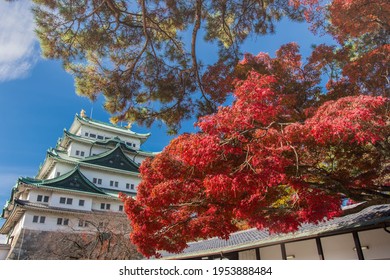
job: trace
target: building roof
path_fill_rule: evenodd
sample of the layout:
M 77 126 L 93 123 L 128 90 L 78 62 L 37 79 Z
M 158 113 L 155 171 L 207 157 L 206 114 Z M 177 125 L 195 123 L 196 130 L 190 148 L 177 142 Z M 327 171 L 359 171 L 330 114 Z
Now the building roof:
M 390 204 L 385 204 L 368 207 L 357 213 L 335 218 L 318 224 L 305 224 L 301 226 L 299 230 L 293 233 L 283 234 L 271 234 L 266 230 L 251 229 L 237 232 L 230 235 L 230 239 L 226 240 L 218 238 L 213 238 L 196 242 L 192 242 L 188 243 L 188 247 L 180 254 L 173 254 L 166 252 L 161 252 L 163 258 L 172 259 L 194 258 L 198 257 L 244 250 L 259 247 L 263 247 L 285 242 L 289 242 L 334 234 L 351 231 L 355 229 L 372 226 L 378 226 L 381 224 L 390 226 Z
M 119 143 L 121 144 L 122 148 L 130 152 L 141 154 L 147 156 L 154 156 L 160 152 L 152 152 L 140 150 L 136 150 L 134 149 L 125 142 L 127 141 L 122 140 L 120 137 L 116 136 L 112 138 L 104 139 L 106 140 L 93 139 L 77 135 L 70 132 L 66 129 L 64 129 L 64 138 L 60 138 L 57 143 L 57 146 L 61 146 L 62 148 L 66 148 L 67 144 L 66 143 L 71 142 L 68 140 L 72 140 L 100 146 L 108 146 L 110 145 L 115 146 Z
M 112 153 L 117 147 L 109 151 L 96 155 L 82 159 L 73 157 L 68 155 L 66 151 L 51 148 L 47 152 L 44 165 L 40 167 L 36 178 L 41 179 L 48 175 L 57 161 L 69 164 L 75 166 L 90 168 L 104 170 L 111 172 L 115 172 L 138 177 L 139 173 L 138 169 L 139 165 L 134 161 L 126 155 L 124 156 L 132 163 L 128 169 L 124 168 L 126 165 L 120 166 L 123 168 L 118 168 L 113 164 L 96 164 L 92 160 L 97 158 L 106 156 L 108 154 Z M 88 161 L 91 160 L 91 162 Z
M 33 210 L 46 212 L 59 213 L 73 214 L 78 215 L 82 214 L 87 215 L 94 214 L 103 215 L 108 213 L 105 211 L 94 210 L 90 211 L 74 209 L 65 208 L 50 206 L 47 204 L 31 202 L 26 200 L 15 199 L 13 207 L 9 210 L 10 212 L 9 216 L 4 223 L 0 229 L 0 234 L 7 234 L 11 230 L 14 225 L 14 220 L 19 220 L 26 210 Z M 110 212 L 111 215 L 120 216 L 125 216 L 125 213 L 121 212 Z
M 58 177 L 51 179 L 41 180 L 30 178 L 21 178 L 18 180 L 26 184 L 33 185 L 40 187 L 40 186 L 51 187 L 68 190 L 89 193 L 106 195 L 106 193 L 101 190 L 97 187 L 82 174 L 79 169 L 78 164 L 73 170 Z
M 140 139 L 142 143 L 147 140 L 147 138 L 152 134 L 150 133 L 143 134 L 134 132 L 129 129 L 125 127 L 118 126 L 110 123 L 103 122 L 86 117 L 82 117 L 77 114 L 76 114 L 75 118 L 75 122 L 72 125 L 70 130 L 72 133 L 72 126 L 73 128 L 76 122 L 80 124 L 88 125 L 92 127 L 98 128 L 116 133 L 123 134 L 121 135 L 131 136 Z
M 90 211 L 82 210 L 66 208 L 50 206 L 47 204 L 31 202 L 27 200 L 25 200 L 15 199 L 14 201 L 16 205 L 26 209 L 32 209 L 48 211 L 55 212 L 75 213 L 82 214 L 87 214 L 92 212 Z
M 112 150 L 93 156 L 92 156 L 79 161 L 82 162 L 113 168 L 128 171 L 135 172 L 139 173 L 139 165 L 132 160 L 127 157 L 124 153 L 120 143 L 118 143 L 116 147 Z

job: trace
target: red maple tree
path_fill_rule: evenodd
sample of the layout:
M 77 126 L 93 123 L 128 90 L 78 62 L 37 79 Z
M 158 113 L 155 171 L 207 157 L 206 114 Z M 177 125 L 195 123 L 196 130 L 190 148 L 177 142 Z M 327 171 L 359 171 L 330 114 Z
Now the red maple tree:
M 159 256 L 158 251 L 180 252 L 187 246 L 187 242 L 202 238 L 215 237 L 228 238 L 231 233 L 245 226 L 255 227 L 273 232 L 288 232 L 296 230 L 303 223 L 315 223 L 342 214 L 341 202 L 344 197 L 357 202 L 365 202 L 362 207 L 377 203 L 388 203 L 390 197 L 389 166 L 390 142 L 388 81 L 384 76 L 377 77 L 375 73 L 385 74 L 390 61 L 388 44 L 371 45 L 369 50 L 355 52 L 355 60 L 350 56 L 353 46 L 344 44 L 339 48 L 320 46 L 316 48 L 307 63 L 303 63 L 296 44 L 291 43 L 283 46 L 277 51 L 275 59 L 262 52 L 256 56 L 248 54 L 237 66 L 234 73 L 226 73 L 221 65 L 215 70 L 220 79 L 207 76 L 212 82 L 209 89 L 219 89 L 218 94 L 226 94 L 232 87 L 224 82 L 233 80 L 235 102 L 230 106 L 220 107 L 217 113 L 201 118 L 197 124 L 201 132 L 182 135 L 173 140 L 155 159 L 144 161 L 140 168 L 142 179 L 136 199 L 121 195 L 133 230 L 131 237 L 141 253 L 148 257 Z M 336 18 L 336 7 L 347 9 L 361 1 L 333 1 L 334 6 L 329 7 L 330 14 Z M 331 72 L 325 94 L 320 87 L 322 74 L 327 70 Z M 356 38 L 362 34 L 349 31 L 350 25 L 333 29 Z M 369 31 L 376 32 L 372 26 L 362 31 L 366 36 Z M 309 3 L 318 1 L 296 1 Z M 347 38 L 333 34 L 337 38 Z

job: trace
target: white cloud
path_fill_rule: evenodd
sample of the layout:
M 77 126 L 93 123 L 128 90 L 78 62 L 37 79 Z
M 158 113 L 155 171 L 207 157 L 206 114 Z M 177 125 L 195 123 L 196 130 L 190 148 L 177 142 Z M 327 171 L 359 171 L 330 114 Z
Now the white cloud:
M 0 25 L 0 82 L 25 77 L 37 61 L 39 57 L 39 51 L 34 31 L 34 22 L 31 10 L 31 1 L 25 0 L 21 0 L 17 1 L 0 1 L 0 12 L 1 16 Z

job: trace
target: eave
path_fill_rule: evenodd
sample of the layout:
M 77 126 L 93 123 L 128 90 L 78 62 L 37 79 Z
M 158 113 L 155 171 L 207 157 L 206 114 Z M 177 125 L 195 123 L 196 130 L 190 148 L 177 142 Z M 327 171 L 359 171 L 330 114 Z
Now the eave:
M 115 148 L 106 152 L 93 156 L 82 159 L 80 162 L 85 163 L 92 164 L 98 166 L 103 166 L 108 168 L 112 168 L 118 170 L 122 170 L 128 172 L 139 173 L 139 165 L 127 157 L 124 152 L 119 142 Z M 109 167 L 113 165 L 115 167 Z
M 108 194 L 96 194 L 88 192 L 79 191 L 75 190 L 70 190 L 48 186 L 41 185 L 39 186 L 22 182 L 18 183 L 23 187 L 33 189 L 38 189 L 46 191 L 55 191 L 58 193 L 68 194 L 73 195 L 80 195 L 89 197 L 93 197 L 106 199 L 115 200 L 119 200 L 119 198 L 114 197 Z
M 2 227 L 0 229 L 0 234 L 8 234 L 12 229 L 15 225 L 20 219 L 26 210 L 22 208 L 17 205 L 14 205 L 14 207 L 8 218 L 6 220 Z
M 130 175 L 135 177 L 139 177 L 139 172 L 135 172 L 124 170 L 109 167 L 100 165 L 93 164 L 85 162 L 80 159 L 69 157 L 65 158 L 61 157 L 61 154 L 54 151 L 48 151 L 46 160 L 48 163 L 45 162 L 44 166 L 48 164 L 50 165 L 49 167 L 41 168 L 38 173 L 36 177 L 38 179 L 42 179 L 48 176 L 54 166 L 56 162 L 60 162 L 74 166 L 78 165 L 81 167 L 91 169 L 117 173 L 118 174 Z M 89 158 L 84 158 L 87 159 Z
M 62 188 L 68 190 L 75 191 L 79 191 L 93 194 L 97 194 L 106 195 L 106 194 L 85 177 L 80 171 L 78 164 L 73 170 L 58 177 L 51 179 L 42 180 L 30 178 L 20 178 L 19 181 L 26 184 L 30 185 L 34 185 L 38 187 L 43 186 L 53 188 Z
M 143 134 L 134 132 L 127 128 L 118 126 L 108 123 L 102 122 L 88 118 L 89 117 L 80 117 L 77 113 L 75 117 L 75 123 L 76 121 L 80 124 L 86 125 L 94 128 L 106 130 L 116 134 L 120 134 L 124 136 L 129 137 L 129 136 L 137 138 L 141 140 L 141 143 L 145 142 L 151 134 L 149 133 Z M 70 131 L 71 133 L 75 133 L 78 129 L 80 126 L 72 124 Z
M 265 230 L 250 229 L 233 233 L 228 240 L 222 240 L 218 238 L 212 238 L 196 242 L 192 242 L 188 243 L 189 247 L 182 253 L 174 254 L 163 252 L 163 259 L 187 259 L 205 257 L 216 255 L 226 254 L 234 252 L 249 250 L 256 248 L 281 244 L 323 237 L 338 235 L 348 233 L 359 230 L 359 231 L 386 227 L 390 227 L 390 205 L 376 205 L 367 208 L 357 213 L 337 218 L 314 225 L 308 224 L 296 232 L 285 234 L 270 234 Z M 196 250 L 197 246 L 200 250 Z M 379 208 L 384 207 L 384 209 Z

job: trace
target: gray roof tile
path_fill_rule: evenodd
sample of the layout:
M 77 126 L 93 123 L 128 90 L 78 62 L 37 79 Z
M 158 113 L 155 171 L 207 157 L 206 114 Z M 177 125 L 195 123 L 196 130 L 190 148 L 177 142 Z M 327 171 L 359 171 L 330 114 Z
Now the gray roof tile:
M 163 258 L 181 258 L 199 255 L 205 255 L 227 250 L 241 249 L 244 250 L 252 246 L 264 246 L 280 242 L 287 242 L 299 238 L 307 238 L 339 231 L 356 229 L 360 227 L 374 225 L 390 220 L 390 204 L 385 204 L 368 207 L 357 213 L 344 216 L 321 222 L 318 224 L 303 224 L 296 232 L 285 234 L 271 234 L 266 230 L 259 230 L 255 228 L 237 232 L 230 235 L 230 239 L 226 240 L 218 238 L 213 238 L 196 242 L 192 242 L 188 243 L 188 247 L 180 254 L 172 254 L 164 251 L 160 252 Z

